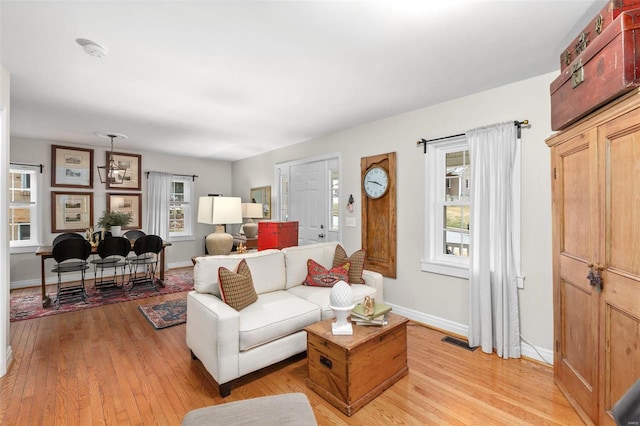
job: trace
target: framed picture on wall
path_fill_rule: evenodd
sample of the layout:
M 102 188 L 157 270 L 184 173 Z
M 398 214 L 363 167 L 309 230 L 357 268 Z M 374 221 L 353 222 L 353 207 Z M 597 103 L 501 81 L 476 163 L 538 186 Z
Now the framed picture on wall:
M 93 225 L 93 193 L 87 192 L 52 192 L 51 207 L 51 215 L 52 233 L 69 232 L 82 232 Z
M 129 154 L 116 152 L 112 152 L 113 158 L 117 165 L 125 170 L 124 179 L 123 183 L 112 183 L 108 179 L 106 185 L 107 189 L 130 190 L 141 190 L 141 155 L 137 154 Z M 109 164 L 109 158 L 110 152 L 107 152 L 106 164 Z
M 263 208 L 263 219 L 271 219 L 271 186 L 263 186 L 265 187 L 251 188 L 250 193 L 250 202 L 262 204 Z
M 82 188 L 93 188 L 93 149 L 87 149 L 52 145 L 52 163 L 51 187 Z
M 107 196 L 107 211 L 116 211 L 124 213 L 130 213 L 132 216 L 132 222 L 127 226 L 122 229 L 142 229 L 142 224 L 141 219 L 142 213 L 141 198 L 141 194 L 115 193 L 109 193 Z

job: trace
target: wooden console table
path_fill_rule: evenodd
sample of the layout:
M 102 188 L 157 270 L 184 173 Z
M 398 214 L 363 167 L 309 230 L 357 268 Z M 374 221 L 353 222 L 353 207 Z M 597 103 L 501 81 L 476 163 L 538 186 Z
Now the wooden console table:
M 403 377 L 408 374 L 407 357 L 407 327 L 408 319 L 399 315 L 388 313 L 389 324 L 384 327 L 353 325 L 353 335 L 332 335 L 331 326 L 335 319 L 329 319 L 306 327 L 307 335 L 307 353 L 308 371 L 307 386 L 348 416 L 350 416 Z
M 42 305 L 45 309 L 51 306 L 51 298 L 46 295 L 46 286 L 45 263 L 45 259 L 53 258 L 52 251 L 54 246 L 39 246 L 35 254 L 41 258 L 41 285 Z M 162 286 L 164 286 L 165 270 L 165 248 L 172 245 L 171 243 L 163 241 L 163 246 L 161 251 L 159 260 L 160 264 L 159 278 L 158 283 Z M 92 255 L 97 254 L 97 247 L 92 247 Z

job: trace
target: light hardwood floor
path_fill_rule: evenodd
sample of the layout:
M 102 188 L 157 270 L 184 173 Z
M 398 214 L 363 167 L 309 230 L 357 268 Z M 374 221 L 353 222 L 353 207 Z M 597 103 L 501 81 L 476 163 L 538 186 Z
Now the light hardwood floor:
M 216 384 L 199 361 L 192 361 L 185 343 L 185 324 L 156 331 L 138 310 L 138 305 L 185 297 L 185 292 L 41 318 L 11 323 L 10 331 L 14 360 L 7 375 L 0 379 L 0 425 L 129 425 L 179 425 L 186 412 L 199 407 L 256 397 L 291 392 L 302 392 L 308 395 L 319 425 L 340 425 L 583 425 L 581 421 L 554 384 L 551 367 L 525 360 L 505 360 L 478 351 L 472 352 L 441 341 L 444 334 L 412 322 L 408 328 L 408 352 L 409 374 L 352 416 L 348 418 L 306 387 L 306 359 L 303 354 L 234 381 L 231 395 L 225 399 L 219 397 Z M 37 293 L 39 288 L 19 291 Z

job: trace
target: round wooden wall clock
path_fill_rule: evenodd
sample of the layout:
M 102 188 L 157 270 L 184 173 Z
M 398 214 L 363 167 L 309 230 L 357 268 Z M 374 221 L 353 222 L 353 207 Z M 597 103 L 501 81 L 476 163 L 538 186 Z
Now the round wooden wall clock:
M 361 158 L 362 206 L 362 246 L 366 252 L 366 269 L 379 272 L 383 275 L 392 278 L 396 278 L 396 152 Z

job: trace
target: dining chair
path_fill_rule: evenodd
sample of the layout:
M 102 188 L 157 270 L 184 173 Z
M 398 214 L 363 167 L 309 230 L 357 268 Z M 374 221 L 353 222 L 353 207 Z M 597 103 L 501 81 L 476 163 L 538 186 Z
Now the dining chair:
M 52 246 L 54 246 L 59 242 L 68 239 L 83 239 L 85 238 L 81 235 L 77 233 L 73 232 L 68 232 L 59 235 L 55 237 L 53 241 Z
M 136 239 L 133 248 L 134 256 L 128 258 L 129 267 L 129 282 L 131 285 L 131 289 L 137 286 L 152 285 L 155 289 L 156 274 L 161 250 L 163 246 L 163 239 L 156 235 L 145 235 Z
M 89 242 L 83 238 L 72 238 L 63 239 L 54 245 L 52 251 L 52 256 L 57 263 L 51 271 L 57 273 L 57 293 L 54 300 L 54 306 L 57 310 L 63 301 L 81 299 L 86 301 L 85 280 L 85 273 L 89 266 L 87 260 L 91 253 L 91 246 Z M 66 273 L 77 273 L 80 272 L 80 283 L 76 280 L 66 283 L 62 283 L 62 275 Z
M 124 288 L 124 281 L 125 269 L 127 265 L 127 256 L 131 249 L 131 245 L 128 239 L 121 237 L 109 237 L 99 242 L 97 249 L 98 258 L 91 261 L 94 266 L 94 283 L 96 289 L 101 291 Z M 109 270 L 113 268 L 113 275 L 109 276 L 105 279 L 104 274 L 105 270 Z M 121 282 L 118 284 L 118 267 L 120 270 Z M 100 269 L 100 275 L 99 280 L 97 273 Z
M 136 240 L 146 235 L 146 233 L 141 230 L 128 230 L 122 235 L 129 240 L 132 248 L 133 249 Z M 135 257 L 135 252 L 132 250 L 129 254 L 128 259 Z

